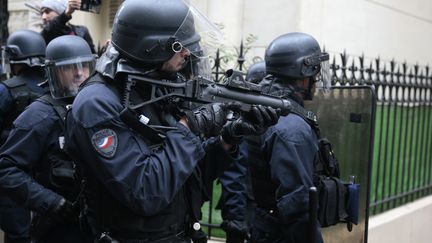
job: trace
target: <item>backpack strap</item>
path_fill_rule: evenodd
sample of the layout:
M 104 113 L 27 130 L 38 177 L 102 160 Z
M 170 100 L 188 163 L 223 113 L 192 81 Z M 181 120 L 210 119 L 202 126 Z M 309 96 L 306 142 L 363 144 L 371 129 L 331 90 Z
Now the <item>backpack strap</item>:
M 121 111 L 120 116 L 121 120 L 129 127 L 140 134 L 145 139 L 153 146 L 160 145 L 164 141 L 164 137 L 155 129 L 148 125 L 141 122 L 140 117 L 135 111 L 127 107 L 126 107 Z M 87 80 L 83 87 L 85 87 L 97 83 L 107 83 L 102 75 L 98 74 L 93 76 Z M 116 86 L 112 85 L 106 85 L 111 90 L 121 99 L 121 91 Z
M 67 109 L 68 104 L 65 102 L 59 99 L 54 99 L 50 94 L 46 94 L 36 99 L 39 101 L 46 104 L 51 105 L 56 112 L 58 116 L 62 121 L 62 127 L 64 131 L 64 123 L 66 116 L 68 108 Z
M 307 110 L 302 106 L 293 100 L 289 98 L 285 98 L 290 101 L 291 105 L 290 109 L 290 113 L 291 113 L 295 114 L 299 116 L 309 124 L 311 128 L 315 131 L 319 139 L 320 138 L 321 138 L 319 125 L 318 124 L 317 118 L 316 114 L 311 111 Z

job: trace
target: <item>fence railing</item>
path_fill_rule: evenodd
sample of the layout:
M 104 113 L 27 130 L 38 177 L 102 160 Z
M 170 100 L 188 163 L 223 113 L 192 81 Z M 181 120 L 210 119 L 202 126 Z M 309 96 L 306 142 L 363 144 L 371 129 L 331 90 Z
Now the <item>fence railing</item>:
M 361 85 L 374 85 L 377 95 L 377 109 L 374 139 L 374 155 L 372 165 L 370 200 L 370 214 L 376 214 L 428 195 L 432 194 L 432 124 L 431 119 L 432 107 L 431 103 L 432 77 L 428 66 L 410 65 L 405 62 L 401 63 L 394 60 L 384 61 L 379 58 L 366 58 L 362 56 L 349 56 L 345 52 L 338 54 L 331 53 L 331 64 L 332 84 L 338 86 Z M 249 49 L 241 45 L 236 51 L 236 60 L 225 58 L 218 52 L 214 61 L 213 73 L 216 80 L 221 80 L 225 64 L 235 65 L 237 69 L 246 70 L 253 61 L 248 61 L 263 59 L 258 57 L 245 57 Z M 204 225 L 208 225 L 210 233 L 213 227 L 218 227 L 219 222 L 213 221 L 212 209 L 214 202 L 210 202 L 208 220 Z

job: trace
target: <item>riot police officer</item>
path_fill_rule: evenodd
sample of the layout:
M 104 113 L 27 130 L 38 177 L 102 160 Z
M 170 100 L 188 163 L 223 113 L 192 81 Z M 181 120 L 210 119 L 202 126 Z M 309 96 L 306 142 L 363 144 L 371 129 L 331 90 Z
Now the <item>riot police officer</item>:
M 45 51 L 46 45 L 44 39 L 36 32 L 29 30 L 20 30 L 11 34 L 8 39 L 6 45 L 2 47 L 2 70 L 10 72 L 13 77 L 0 83 L 0 145 L 3 144 L 9 134 L 13 122 L 20 113 L 35 99 L 44 93 L 44 89 L 38 85 L 44 81 L 44 74 L 42 66 L 44 62 Z M 5 234 L 5 242 L 29 242 L 30 212 L 20 207 L 17 207 L 8 197 L 0 196 L 0 225 Z
M 221 209 L 221 214 L 223 221 L 220 227 L 226 232 L 226 242 L 231 243 L 244 242 L 248 237 L 248 231 L 251 220 L 253 217 L 255 205 L 251 185 L 249 166 L 247 162 L 247 145 L 243 142 L 239 147 L 241 154 L 241 158 L 231 163 L 219 178 L 222 190 L 219 202 L 216 208 Z M 250 66 L 246 74 L 246 81 L 258 84 L 266 75 L 265 61 L 260 61 Z
M 327 87 L 330 82 L 328 74 L 328 54 L 322 52 L 318 43 L 312 36 L 304 33 L 289 33 L 274 39 L 265 51 L 265 62 L 268 75 L 261 83 L 264 87 L 263 89 L 270 94 L 292 100 L 294 109 L 288 116 L 282 117 L 276 125 L 271 127 L 260 137 L 251 138 L 248 142 L 249 149 L 248 158 L 250 165 L 254 195 L 257 206 L 251 233 L 251 242 L 305 242 L 310 234 L 309 229 L 308 210 L 308 191 L 313 185 L 314 158 L 318 150 L 318 139 L 316 131 L 308 122 L 315 118 L 303 108 L 303 101 L 312 99 L 316 86 Z M 322 242 L 322 238 L 318 228 L 315 233 L 319 235 L 318 242 Z
M 255 114 L 264 118 L 260 123 L 241 118 L 226 125 L 227 106 L 219 103 L 203 105 L 192 111 L 177 109 L 175 100 L 167 99 L 148 104 L 150 100 L 161 96 L 166 90 L 145 82 L 131 79 L 133 74 L 169 82 L 183 82 L 178 72 L 189 62 L 193 62 L 190 75 L 205 75 L 206 59 L 204 53 L 210 40 L 203 34 L 217 29 L 200 32 L 199 26 L 213 27 L 194 7 L 180 0 L 128 0 L 123 3 L 116 15 L 112 33 L 112 44 L 98 61 L 96 74 L 89 79 L 76 98 L 66 120 L 66 147 L 82 168 L 85 184 L 85 209 L 83 214 L 88 223 L 91 235 L 99 242 L 188 242 L 199 229 L 200 210 L 209 184 L 229 162 L 236 158 L 238 152 L 235 145 L 241 135 L 235 127 L 243 127 L 242 131 L 253 132 L 261 131 L 278 118 L 273 108 L 254 107 Z M 223 138 L 219 135 L 224 126 Z M 205 156 L 216 152 L 217 156 Z M 203 141 L 197 134 L 207 138 Z
M 51 95 L 47 93 L 31 104 L 14 122 L 14 128 L 0 151 L 0 190 L 2 194 L 7 194 L 18 203 L 33 211 L 31 230 L 31 237 L 37 242 L 83 242 L 84 238 L 81 233 L 78 222 L 78 197 L 80 190 L 80 182 L 75 173 L 75 164 L 63 150 L 64 144 L 64 120 L 66 113 L 66 106 L 71 103 L 78 90 L 78 86 L 94 71 L 95 59 L 90 48 L 84 39 L 76 36 L 63 36 L 55 39 L 48 44 L 46 51 L 46 69 Z
M 40 34 L 30 30 L 21 30 L 15 32 L 10 35 L 5 46 L 2 47 L 3 70 L 9 70 L 14 77 L 1 83 L 0 86 L 0 125 L 1 137 L 0 144 L 6 139 L 13 122 L 18 115 L 36 98 L 43 94 L 44 90 L 39 84 L 43 82 L 45 77 L 43 69 L 46 45 Z
M 249 194 L 248 180 L 247 149 L 244 143 L 239 144 L 239 150 L 240 154 L 239 158 L 232 163 L 228 167 L 219 178 L 219 181 L 221 185 L 221 196 L 218 204 L 216 208 L 221 210 L 221 214 L 223 221 L 220 227 L 226 232 L 226 243 L 243 243 L 247 237 L 248 229 L 248 218 Z

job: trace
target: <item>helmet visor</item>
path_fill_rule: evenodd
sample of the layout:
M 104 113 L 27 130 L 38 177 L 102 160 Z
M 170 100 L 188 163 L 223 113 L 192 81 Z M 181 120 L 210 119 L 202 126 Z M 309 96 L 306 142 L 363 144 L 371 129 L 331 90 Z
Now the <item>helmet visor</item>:
M 94 72 L 95 66 L 95 59 L 92 57 L 82 57 L 70 60 L 66 60 L 54 63 L 49 63 L 46 67 L 46 71 L 48 75 L 48 79 L 51 93 L 53 97 L 57 99 L 71 97 L 75 96 L 78 92 L 79 86 Z
M 7 53 L 6 48 L 7 47 L 3 46 L 1 52 L 1 61 L 0 74 L 6 74 L 11 72 L 10 63 L 9 54 Z
M 193 71 L 192 75 L 211 76 L 210 62 L 208 61 L 209 55 L 215 54 L 217 50 L 222 42 L 223 38 L 222 34 L 216 26 L 196 8 L 185 1 L 184 2 L 188 7 L 188 12 L 181 25 L 175 34 L 175 38 L 181 43 L 183 47 L 188 49 L 191 57 L 189 61 L 197 63 L 191 63 L 191 70 Z
M 329 55 L 326 53 L 322 53 L 317 59 L 320 63 L 320 72 L 316 75 L 315 80 L 316 78 L 316 88 L 319 89 L 327 91 L 331 89 L 331 75 L 330 70 Z
M 208 57 L 201 57 L 193 55 L 191 55 L 180 72 L 187 78 L 189 79 L 193 79 L 198 76 L 203 77 L 207 79 L 212 79 L 212 74 L 210 61 Z

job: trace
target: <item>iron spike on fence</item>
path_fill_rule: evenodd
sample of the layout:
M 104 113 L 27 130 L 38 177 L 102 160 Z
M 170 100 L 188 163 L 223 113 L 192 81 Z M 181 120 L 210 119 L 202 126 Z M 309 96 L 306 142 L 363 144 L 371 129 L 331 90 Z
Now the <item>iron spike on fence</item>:
M 407 84 L 408 83 L 407 76 L 407 64 L 405 60 L 404 63 L 402 65 L 403 73 L 402 78 L 402 82 L 403 84 Z
M 373 68 L 373 63 L 371 62 L 369 62 L 369 66 L 365 71 L 368 75 L 367 80 L 367 84 L 373 85 L 374 84 L 372 78 L 373 73 L 375 72 Z
M 348 69 L 351 73 L 350 77 L 349 78 L 349 84 L 352 85 L 360 83 L 360 79 L 359 81 L 356 76 L 356 72 L 358 69 L 356 65 L 355 64 L 355 58 L 352 59 L 352 63 L 351 65 Z
M 362 83 L 366 83 L 365 75 L 364 74 L 365 70 L 364 65 L 364 53 L 362 53 L 362 54 L 359 58 L 360 67 L 359 69 L 360 75 L 360 79 L 358 80 Z
M 340 54 L 341 58 L 342 65 L 341 68 L 342 74 L 341 81 L 341 85 L 346 85 L 344 84 L 348 83 L 348 79 L 346 71 L 347 69 L 347 64 L 348 54 L 347 56 L 346 51 L 344 48 L 344 52 Z
M 241 40 L 239 55 L 238 59 L 239 69 L 241 72 L 242 70 L 242 68 L 245 61 L 244 53 L 244 49 L 243 40 Z
M 394 80 L 395 73 L 396 63 L 396 62 L 394 58 L 390 61 L 390 78 L 389 82 L 392 83 L 394 83 L 395 78 Z
M 332 85 L 336 85 L 336 84 L 339 80 L 339 79 L 337 75 L 337 70 L 339 69 L 339 65 L 336 64 L 336 60 L 335 56 L 333 56 L 333 60 L 331 65 L 330 67 L 332 71 Z
M 381 80 L 380 76 L 381 72 L 380 69 L 380 65 L 381 59 L 380 61 L 380 56 L 377 56 L 379 57 L 375 59 L 375 65 L 376 69 L 375 73 L 376 75 L 376 79 L 374 80 L 376 83 L 377 84 L 381 84 Z

